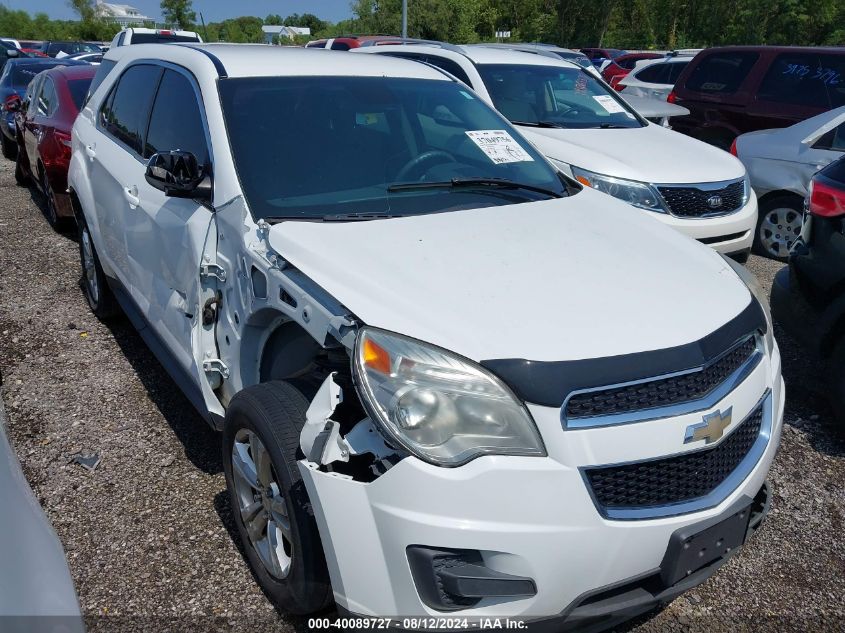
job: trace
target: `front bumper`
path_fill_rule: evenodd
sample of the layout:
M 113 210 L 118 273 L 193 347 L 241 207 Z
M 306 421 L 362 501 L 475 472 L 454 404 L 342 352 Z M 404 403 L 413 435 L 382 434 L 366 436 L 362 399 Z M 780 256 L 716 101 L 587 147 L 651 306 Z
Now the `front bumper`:
M 757 220 L 758 208 L 756 196 L 753 191 L 747 203 L 742 208 L 735 212 L 727 215 L 709 218 L 682 218 L 663 213 L 653 213 L 654 217 L 690 237 L 710 246 L 719 252 L 726 255 L 735 255 L 748 252 L 752 247 Z
M 580 466 L 644 460 L 691 450 L 681 442 L 688 425 L 699 422 L 703 412 L 612 427 L 562 430 L 559 408 L 528 406 L 547 445 L 548 458 L 484 456 L 458 468 L 438 468 L 409 456 L 372 482 L 364 483 L 341 474 L 322 471 L 304 460 L 299 466 L 315 512 L 338 606 L 343 612 L 384 617 L 456 615 L 474 617 L 561 618 L 599 589 L 620 586 L 658 571 L 674 532 L 723 515 L 743 497 L 754 498 L 763 486 L 779 442 L 783 413 L 784 393 L 778 347 L 756 367 L 749 378 L 715 406 L 723 410 L 733 406 L 736 426 L 758 403 L 762 389 L 772 391 L 771 435 L 762 457 L 732 492 L 714 506 L 683 515 L 641 520 L 609 520 L 600 516 L 579 470 Z M 433 609 L 422 600 L 414 580 L 407 552 L 409 546 L 478 551 L 485 567 L 499 573 L 534 580 L 536 594 L 517 598 L 483 598 L 472 606 L 448 612 Z M 691 586 L 692 577 L 651 595 L 658 603 Z

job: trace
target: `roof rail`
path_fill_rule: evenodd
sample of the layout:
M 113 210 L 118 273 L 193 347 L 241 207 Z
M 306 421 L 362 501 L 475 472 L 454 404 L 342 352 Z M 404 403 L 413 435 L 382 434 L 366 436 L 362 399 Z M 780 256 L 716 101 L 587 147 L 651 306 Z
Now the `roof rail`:
M 418 45 L 435 47 L 465 55 L 465 53 L 459 46 L 441 41 L 408 38 L 394 37 L 380 41 L 372 40 L 362 42 L 362 47 L 370 47 L 390 45 Z
M 533 54 L 563 62 L 575 63 L 561 57 L 551 50 L 558 47 L 547 46 L 536 46 L 528 44 L 488 43 L 482 43 L 473 45 L 477 47 L 506 49 Z

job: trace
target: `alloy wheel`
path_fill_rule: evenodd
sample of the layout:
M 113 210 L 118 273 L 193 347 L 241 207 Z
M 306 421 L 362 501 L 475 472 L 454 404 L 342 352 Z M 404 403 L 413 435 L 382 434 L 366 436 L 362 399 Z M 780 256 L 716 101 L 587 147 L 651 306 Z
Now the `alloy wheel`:
M 252 544 L 267 572 L 276 578 L 284 579 L 290 571 L 293 551 L 290 519 L 285 498 L 282 494 L 268 451 L 256 433 L 247 429 L 241 429 L 237 432 L 232 448 L 231 462 L 232 466 L 232 479 L 235 487 L 237 507 Z
M 760 222 L 759 231 L 760 242 L 768 255 L 775 257 L 786 257 L 789 252 L 789 248 L 800 233 L 802 225 L 802 217 L 801 213 L 792 208 L 784 207 L 767 211 Z

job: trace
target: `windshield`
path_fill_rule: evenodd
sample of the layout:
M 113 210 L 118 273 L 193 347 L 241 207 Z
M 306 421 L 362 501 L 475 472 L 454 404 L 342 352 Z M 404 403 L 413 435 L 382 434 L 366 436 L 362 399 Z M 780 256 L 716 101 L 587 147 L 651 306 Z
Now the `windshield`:
M 267 77 L 224 79 L 219 81 L 221 100 L 236 169 L 251 212 L 256 218 L 341 219 L 353 215 L 411 215 L 547 199 L 548 194 L 491 182 L 466 187 L 468 179 L 498 179 L 554 191 L 552 195 L 566 195 L 566 188 L 556 171 L 518 133 L 463 85 L 453 81 L 339 76 L 335 77 Z
M 41 63 L 28 65 L 16 64 L 11 70 L 10 83 L 14 86 L 26 86 L 40 73 L 55 66 L 57 64 Z
M 581 69 L 558 66 L 507 64 L 482 64 L 477 67 L 496 108 L 514 124 L 569 128 L 629 128 L 640 127 L 644 124 L 628 105 L 589 73 Z

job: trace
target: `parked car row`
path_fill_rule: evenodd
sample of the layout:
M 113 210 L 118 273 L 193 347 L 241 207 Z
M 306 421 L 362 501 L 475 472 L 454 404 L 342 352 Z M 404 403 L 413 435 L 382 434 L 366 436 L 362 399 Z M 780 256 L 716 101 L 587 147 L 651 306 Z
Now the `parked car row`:
M 333 602 L 341 612 L 370 615 L 557 617 L 567 624 L 614 624 L 665 602 L 709 577 L 760 527 L 770 504 L 766 476 L 779 441 L 785 394 L 765 296 L 742 265 L 679 233 L 688 233 L 740 259 L 749 249 L 757 201 L 737 158 L 645 120 L 595 73 L 550 51 L 397 43 L 356 47 L 356 53 L 229 45 L 113 45 L 97 67 L 72 63 L 37 74 L 16 114 L 19 180 L 35 182 L 50 198 L 55 221 L 71 210 L 78 230 L 83 287 L 90 308 L 103 320 L 124 312 L 204 419 L 218 430 L 235 523 L 257 580 L 275 603 L 291 613 L 315 613 Z M 67 180 L 52 179 L 70 157 Z

